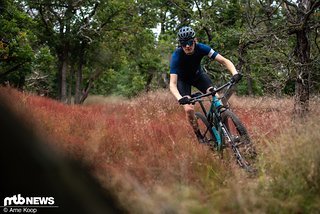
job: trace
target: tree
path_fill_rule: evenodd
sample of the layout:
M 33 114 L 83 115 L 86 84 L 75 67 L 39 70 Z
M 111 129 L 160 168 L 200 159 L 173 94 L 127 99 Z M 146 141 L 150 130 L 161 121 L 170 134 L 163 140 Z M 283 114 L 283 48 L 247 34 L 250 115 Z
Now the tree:
M 119 43 L 117 34 L 121 34 L 126 33 L 134 35 L 144 34 L 145 29 L 150 29 L 156 25 L 156 12 L 152 5 L 158 1 L 152 2 L 125 0 L 117 1 L 108 1 L 106 0 L 98 1 L 93 4 L 90 0 L 78 1 L 74 0 L 64 1 L 59 0 L 55 1 L 42 0 L 40 1 L 31 1 L 27 2 L 25 7 L 35 20 L 37 20 L 40 27 L 39 36 L 43 43 L 47 43 L 58 58 L 59 99 L 63 102 L 67 102 L 67 96 L 70 103 L 72 93 L 75 93 L 75 103 L 82 103 L 87 97 L 90 90 L 94 87 L 94 83 L 106 72 L 111 68 L 114 63 L 109 60 L 101 62 L 97 56 L 101 53 L 107 52 L 98 48 L 106 48 L 102 44 L 106 40 L 109 46 L 112 43 Z M 138 66 L 141 70 L 145 69 L 145 65 L 148 64 L 149 82 L 152 80 L 152 74 L 155 67 L 150 62 L 144 62 L 142 66 Z M 141 42 L 142 46 L 135 46 L 137 48 L 154 44 L 154 37 L 151 42 L 149 39 Z M 116 48 L 108 51 L 114 52 L 118 49 L 124 50 L 119 44 Z M 153 61 L 153 55 L 148 58 Z M 84 75 L 83 71 L 91 73 Z M 125 51 L 123 55 L 128 55 Z M 137 44 L 138 39 L 134 40 Z M 134 43 L 128 45 L 131 47 Z M 149 51 L 152 50 L 151 45 Z M 113 60 L 117 61 L 113 56 Z M 135 54 L 139 52 L 140 48 Z
M 93 4 L 90 0 L 80 1 L 73 0 L 65 1 L 56 0 L 58 1 L 40 0 L 42 1 L 30 1 L 26 2 L 22 1 L 28 9 L 28 13 L 32 15 L 33 18 L 37 20 L 40 28 L 38 32 L 43 43 L 47 43 L 56 54 L 58 58 L 58 69 L 59 99 L 63 102 L 67 102 L 68 81 L 70 86 L 69 89 L 71 95 L 74 74 L 76 73 L 76 102 L 79 102 L 87 96 L 93 82 L 100 74 L 92 74 L 83 90 L 80 89 L 83 84 L 82 71 L 85 61 L 86 55 L 91 45 L 96 45 L 100 38 L 102 32 L 106 30 L 116 30 L 116 23 L 120 24 L 116 16 L 125 15 L 124 8 L 125 10 L 131 1 L 98 1 Z
M 16 87 L 22 90 L 24 86 L 26 77 L 31 71 L 31 62 L 34 57 L 32 46 L 36 39 L 31 29 L 33 28 L 33 21 L 21 10 L 17 6 L 13 1 L 9 0 L 10 1 L 1 1 L 0 8 L 0 77 L 0 83 L 4 84 L 5 83 Z
M 284 0 L 284 8 L 286 13 L 288 28 L 288 35 L 295 35 L 296 39 L 296 42 L 294 50 L 294 56 L 297 58 L 295 63 L 296 67 L 295 99 L 294 112 L 296 116 L 300 117 L 304 117 L 309 110 L 310 85 L 310 81 L 312 70 L 312 60 L 310 54 L 310 31 L 312 23 L 312 16 L 315 11 L 320 7 L 320 1 L 316 0 L 299 0 L 294 2 L 292 1 Z
M 287 36 L 284 32 L 283 23 L 283 16 L 280 9 L 281 3 L 277 1 L 260 1 L 243 0 L 243 24 L 240 30 L 241 34 L 238 47 L 238 60 L 237 69 L 244 73 L 246 78 L 246 88 L 243 92 L 250 95 L 259 94 L 275 94 L 279 96 L 281 95 L 290 77 L 286 63 L 289 50 Z

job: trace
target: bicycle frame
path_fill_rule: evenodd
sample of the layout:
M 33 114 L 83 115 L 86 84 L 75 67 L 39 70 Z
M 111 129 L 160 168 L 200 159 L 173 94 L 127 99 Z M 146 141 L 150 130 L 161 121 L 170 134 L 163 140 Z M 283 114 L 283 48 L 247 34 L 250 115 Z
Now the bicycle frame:
M 194 102 L 199 102 L 201 108 L 208 121 L 211 125 L 215 123 L 215 125 L 211 127 L 212 131 L 217 142 L 217 149 L 219 152 L 222 148 L 222 143 L 223 145 L 222 139 L 222 135 L 223 135 L 228 138 L 228 142 L 231 142 L 230 134 L 228 132 L 225 126 L 221 121 L 221 113 L 219 108 L 217 108 L 217 102 L 220 100 L 214 95 L 218 92 L 227 87 L 227 92 L 232 87 L 233 83 L 229 82 L 220 87 L 206 94 L 203 94 L 194 98 Z M 211 96 L 210 95 L 212 96 L 211 104 L 209 110 L 210 111 L 207 111 L 201 99 L 203 97 Z M 220 99 L 224 99 L 224 96 L 221 98 Z
M 231 94 L 231 88 L 235 83 L 230 81 L 216 89 L 214 89 L 210 92 L 205 94 L 198 93 L 194 94 L 190 100 L 191 104 L 199 103 L 204 115 L 199 112 L 198 117 L 203 121 L 206 128 L 203 134 L 201 135 L 205 136 L 209 131 L 212 137 L 208 141 L 208 145 L 212 146 L 218 151 L 222 153 L 225 146 L 224 143 L 227 142 L 227 146 L 231 148 L 236 158 L 238 164 L 249 172 L 254 172 L 255 170 L 250 165 L 248 161 L 246 153 L 247 149 L 242 151 L 241 152 L 240 148 L 246 148 L 245 145 L 249 145 L 250 147 L 250 155 L 256 155 L 255 149 L 251 145 L 252 145 L 246 129 L 236 115 L 225 106 L 217 105 L 218 101 L 225 99 L 226 101 L 230 98 Z M 210 108 L 205 107 L 201 98 L 212 96 Z M 218 99 L 215 94 L 225 88 L 227 88 L 222 97 Z M 235 125 L 236 130 L 237 134 L 234 135 L 230 128 L 231 124 Z M 232 121 L 230 124 L 226 118 L 230 118 Z M 215 143 L 210 143 L 211 139 Z M 241 138 L 244 136 L 246 138 Z
M 210 92 L 205 94 L 202 94 L 198 96 L 192 98 L 191 103 L 199 102 L 199 103 L 204 114 L 208 117 L 208 116 L 211 112 L 215 112 L 218 110 L 216 106 L 216 103 L 218 100 L 215 95 L 218 92 L 227 87 L 227 90 L 225 94 L 228 94 L 229 98 L 230 96 L 228 93 L 229 89 L 230 90 L 234 83 L 230 82 L 229 82 L 225 84 L 216 89 L 217 88 L 212 89 L 214 90 Z M 203 104 L 201 98 L 210 96 L 211 95 L 213 97 L 209 111 L 207 113 L 206 109 Z M 224 96 L 219 99 L 221 100 L 227 97 Z M 228 100 L 228 97 L 227 98 Z

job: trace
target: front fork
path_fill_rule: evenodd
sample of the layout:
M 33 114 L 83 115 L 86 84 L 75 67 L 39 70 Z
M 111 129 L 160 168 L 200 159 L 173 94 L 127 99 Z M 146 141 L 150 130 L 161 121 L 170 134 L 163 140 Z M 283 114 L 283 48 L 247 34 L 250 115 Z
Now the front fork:
M 223 137 L 225 137 L 227 141 L 227 142 L 231 147 L 237 160 L 238 164 L 242 167 L 244 166 L 241 160 L 243 159 L 241 154 L 239 153 L 239 149 L 237 148 L 237 144 L 229 132 L 226 127 L 226 125 L 221 122 L 221 117 L 220 112 L 215 111 L 217 112 L 212 113 L 213 111 L 213 107 L 212 105 L 208 113 L 206 111 L 201 101 L 200 103 L 201 107 L 204 113 L 207 117 L 209 123 L 212 124 L 212 131 L 214 134 L 216 141 L 217 145 L 217 149 L 218 151 L 222 151 L 223 141 Z
M 242 168 L 243 166 L 243 164 L 241 160 L 244 158 L 242 156 L 239 152 L 239 148 L 238 150 L 237 144 L 234 138 L 233 140 L 231 135 L 224 124 L 220 121 L 219 124 L 220 128 L 221 127 L 224 137 L 226 137 L 226 138 L 228 142 L 228 143 L 231 147 L 237 160 L 237 162 Z
M 217 141 L 217 146 L 218 151 L 220 151 L 222 150 L 223 142 L 222 140 L 224 136 L 225 138 L 226 136 L 227 142 L 230 145 L 234 144 L 230 142 L 232 142 L 232 140 L 230 134 L 227 130 L 224 124 L 221 121 L 217 123 L 220 124 L 217 126 L 213 126 L 212 129 L 213 132 Z

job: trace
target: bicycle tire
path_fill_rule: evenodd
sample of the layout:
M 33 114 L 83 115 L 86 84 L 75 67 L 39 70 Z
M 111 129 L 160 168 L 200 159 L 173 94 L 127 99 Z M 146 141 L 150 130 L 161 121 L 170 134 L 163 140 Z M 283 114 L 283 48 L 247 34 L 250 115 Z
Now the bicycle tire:
M 254 146 L 251 140 L 247 130 L 246 128 L 236 114 L 229 110 L 225 110 L 221 115 L 222 122 L 226 127 L 231 136 L 233 143 L 234 141 L 233 145 L 229 145 L 231 148 L 236 158 L 239 165 L 247 170 L 251 172 L 254 171 L 253 164 L 256 158 L 257 154 Z M 226 140 L 225 138 L 224 141 Z
M 199 128 L 199 129 L 207 144 L 208 144 L 213 147 L 215 147 L 215 138 L 211 128 L 211 126 L 207 119 L 203 114 L 199 112 L 195 112 L 195 114 Z

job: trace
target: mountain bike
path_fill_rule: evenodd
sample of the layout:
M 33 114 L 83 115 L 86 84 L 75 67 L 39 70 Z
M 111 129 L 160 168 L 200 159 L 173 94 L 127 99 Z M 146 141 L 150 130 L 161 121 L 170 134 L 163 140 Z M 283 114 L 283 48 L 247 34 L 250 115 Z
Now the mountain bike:
M 203 94 L 199 92 L 191 95 L 190 102 L 192 104 L 199 103 L 203 113 L 197 112 L 195 113 L 199 126 L 200 131 L 203 137 L 204 143 L 209 145 L 214 150 L 218 152 L 223 158 L 223 150 L 227 148 L 231 149 L 232 153 L 233 153 L 237 163 L 248 172 L 254 172 L 253 162 L 257 155 L 254 147 L 247 130 L 237 115 L 229 109 L 228 100 L 232 94 L 231 90 L 235 83 L 230 81 L 225 84 L 217 88 L 213 88 L 210 93 Z M 210 104 L 209 108 L 204 105 L 204 97 L 209 97 Z M 223 95 L 218 97 L 216 94 L 224 90 Z M 220 101 L 222 101 L 222 106 Z

